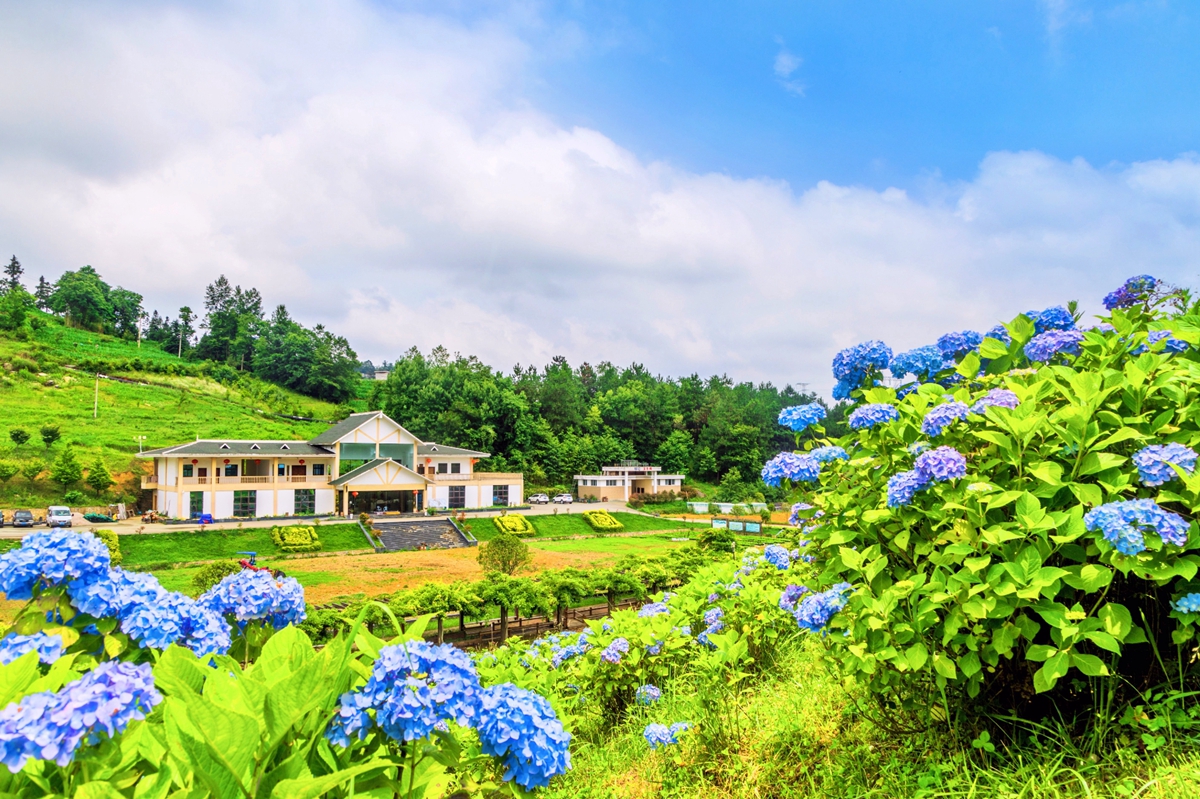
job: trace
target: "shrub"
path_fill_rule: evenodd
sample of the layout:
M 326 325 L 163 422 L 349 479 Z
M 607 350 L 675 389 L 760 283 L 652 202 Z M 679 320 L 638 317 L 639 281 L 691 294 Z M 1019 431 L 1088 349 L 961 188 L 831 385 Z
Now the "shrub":
M 529 564 L 532 559 L 528 545 L 514 535 L 507 533 L 502 533 L 479 547 L 477 559 L 486 572 L 497 572 L 509 575 L 514 575 Z
M 598 532 L 617 532 L 624 529 L 624 525 L 610 515 L 605 509 L 586 511 L 582 513 L 584 519 L 590 527 Z
M 492 519 L 493 523 L 501 533 L 507 533 L 519 536 L 531 536 L 536 534 L 535 530 L 528 520 L 523 515 L 515 514 L 509 514 L 507 515 L 497 516 Z
M 702 530 L 697 536 L 697 542 L 702 548 L 715 551 L 728 552 L 733 550 L 735 542 L 735 536 L 726 528 L 709 527 Z
M 272 527 L 271 532 L 272 541 L 284 552 L 309 552 L 318 551 L 323 547 L 313 526 L 296 526 Z
M 102 541 L 108 549 L 110 556 L 110 561 L 112 566 L 119 566 L 123 559 L 118 536 L 113 530 L 105 529 L 99 529 L 92 531 L 94 535 Z
M 1196 680 L 1188 665 L 1200 609 L 1200 538 L 1191 519 L 1200 508 L 1200 475 L 1193 474 L 1200 432 L 1191 410 L 1200 398 L 1200 374 L 1193 354 L 1200 335 L 1190 317 L 1174 320 L 1145 305 L 1114 311 L 1105 327 L 1084 332 L 1059 329 L 1071 320 L 1064 308 L 1055 318 L 1019 316 L 926 383 L 898 398 L 895 389 L 849 387 L 867 403 L 848 416 L 853 433 L 837 442 L 850 456 L 822 463 L 818 482 L 796 511 L 825 586 L 853 585 L 845 611 L 836 615 L 825 644 L 845 674 L 865 684 L 889 705 L 922 713 L 936 696 L 947 710 L 1014 710 L 1025 716 L 1059 712 L 1086 716 L 1099 692 L 1139 691 L 1169 680 L 1180 689 Z M 855 379 L 870 387 L 875 377 L 869 368 Z
M 68 490 L 63 496 L 63 501 L 65 505 L 73 507 L 80 506 L 87 502 L 87 496 L 82 492 L 78 490 Z
M 0 483 L 6 484 L 20 472 L 20 465 L 12 461 L 6 460 L 0 462 Z
M 209 590 L 227 576 L 242 571 L 242 567 L 237 561 L 220 561 L 204 565 L 193 577 L 192 584 L 195 591 L 199 594 Z

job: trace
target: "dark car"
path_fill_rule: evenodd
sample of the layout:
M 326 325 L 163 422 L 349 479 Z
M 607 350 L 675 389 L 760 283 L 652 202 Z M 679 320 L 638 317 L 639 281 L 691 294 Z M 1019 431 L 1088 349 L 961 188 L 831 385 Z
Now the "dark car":
M 13 512 L 11 523 L 13 527 L 34 527 L 34 516 L 29 510 L 18 510 Z

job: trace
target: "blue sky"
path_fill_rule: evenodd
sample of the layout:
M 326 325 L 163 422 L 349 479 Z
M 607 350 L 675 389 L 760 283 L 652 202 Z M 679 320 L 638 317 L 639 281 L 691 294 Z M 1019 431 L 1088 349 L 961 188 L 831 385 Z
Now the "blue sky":
M 1128 275 L 1144 273 L 1200 287 L 1200 11 L 1195 3 L 1067 0 L 949 3 L 576 3 L 335 0 L 54 2 L 0 5 L 0 251 L 19 255 L 31 278 L 91 264 L 113 284 L 135 289 L 162 313 L 199 304 L 205 285 L 222 273 L 309 324 L 325 323 L 375 362 L 441 344 L 503 369 L 551 360 L 638 362 L 663 375 L 698 373 L 832 388 L 829 361 L 840 348 L 879 338 L 901 352 L 956 329 L 984 330 L 1025 310 L 1078 300 L 1087 312 Z
M 1095 165 L 1168 157 L 1197 148 L 1200 122 L 1200 7 L 1188 3 L 1076 2 L 1023 2 L 760 2 L 569 3 L 550 7 L 541 43 L 563 36 L 563 28 L 576 25 L 584 40 L 565 57 L 551 45 L 535 66 L 528 93 L 565 123 L 600 128 L 645 159 L 665 159 L 694 171 L 719 171 L 742 177 L 769 176 L 803 186 L 822 180 L 863 185 L 916 187 L 930 171 L 952 180 L 970 179 L 987 152 L 1036 150 L 1067 160 L 1080 156 Z

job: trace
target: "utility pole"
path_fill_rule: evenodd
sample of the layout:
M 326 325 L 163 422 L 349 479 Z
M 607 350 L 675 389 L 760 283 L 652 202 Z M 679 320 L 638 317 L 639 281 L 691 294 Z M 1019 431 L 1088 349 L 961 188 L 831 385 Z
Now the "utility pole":
M 98 415 L 98 395 L 99 373 L 96 373 L 95 379 L 94 402 L 93 415 L 93 419 L 96 419 Z
M 143 435 L 138 436 L 134 436 L 134 440 L 138 441 L 139 451 L 140 455 L 143 451 L 143 443 L 147 436 Z

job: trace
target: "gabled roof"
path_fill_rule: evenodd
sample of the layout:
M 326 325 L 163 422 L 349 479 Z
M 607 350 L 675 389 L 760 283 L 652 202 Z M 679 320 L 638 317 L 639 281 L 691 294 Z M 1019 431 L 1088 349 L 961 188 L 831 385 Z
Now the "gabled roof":
M 314 445 L 333 445 L 340 439 L 356 429 L 366 422 L 382 415 L 381 411 L 353 413 L 345 419 L 332 426 L 308 442 Z
M 489 453 L 480 452 L 472 450 L 431 443 L 417 445 L 417 454 L 420 456 L 456 456 L 482 458 L 489 457 Z
M 409 469 L 402 464 L 389 458 L 382 458 L 373 460 L 330 481 L 329 485 L 337 487 L 352 483 L 359 477 L 369 473 L 381 466 L 391 464 L 398 468 L 400 474 L 411 476 L 411 482 L 428 483 L 427 478 Z
M 148 450 L 138 454 L 141 458 L 172 456 L 268 457 L 272 456 L 289 457 L 311 457 L 330 456 L 334 454 L 330 449 L 303 441 L 257 440 L 201 440 L 178 445 Z

